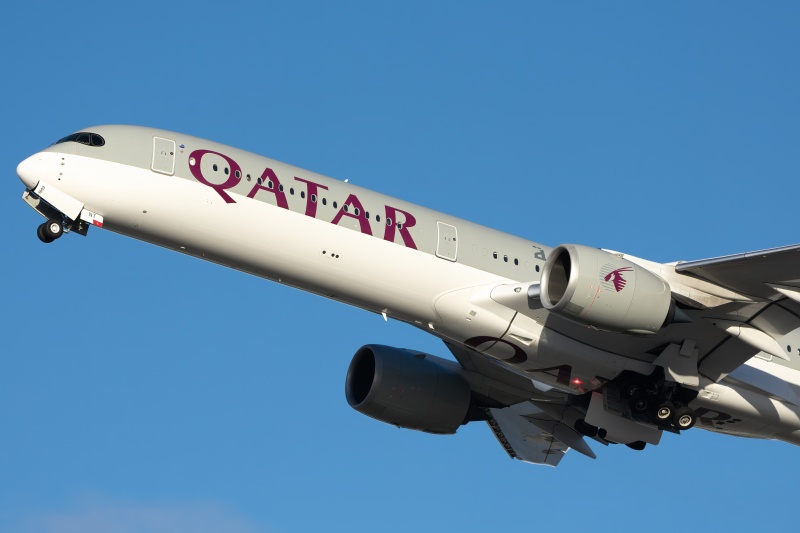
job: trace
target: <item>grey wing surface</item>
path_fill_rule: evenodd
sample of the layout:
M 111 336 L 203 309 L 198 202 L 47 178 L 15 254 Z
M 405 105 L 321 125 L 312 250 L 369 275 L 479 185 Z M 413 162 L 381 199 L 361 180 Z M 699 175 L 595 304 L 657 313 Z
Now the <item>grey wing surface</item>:
M 769 298 L 775 295 L 774 289 L 767 284 L 785 284 L 791 286 L 800 286 L 800 244 L 695 261 L 679 262 L 675 265 L 676 272 L 692 275 L 716 284 L 738 293 L 763 298 Z
M 488 408 L 490 416 L 488 423 L 496 437 L 510 457 L 534 464 L 544 464 L 555 467 L 570 448 L 592 458 L 596 457 L 580 434 L 563 422 L 551 416 L 533 402 L 523 402 L 504 408 Z
M 570 448 L 595 459 L 595 455 L 582 436 L 573 429 L 575 421 L 583 416 L 569 405 L 568 395 L 552 391 L 548 387 L 499 365 L 484 355 L 464 347 L 445 342 L 462 367 L 474 374 L 474 381 L 471 386 L 487 405 L 498 405 L 485 409 L 487 422 L 493 433 L 510 457 L 531 463 L 549 465 L 555 467 Z

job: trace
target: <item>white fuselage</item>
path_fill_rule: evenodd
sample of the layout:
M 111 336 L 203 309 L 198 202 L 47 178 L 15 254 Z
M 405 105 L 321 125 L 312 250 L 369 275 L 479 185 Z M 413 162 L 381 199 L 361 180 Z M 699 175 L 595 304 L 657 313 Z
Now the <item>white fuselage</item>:
M 103 215 L 103 228 L 311 292 L 412 324 L 450 342 L 471 346 L 507 365 L 511 370 L 568 393 L 581 393 L 598 387 L 627 369 L 647 375 L 654 367 L 648 349 L 665 341 L 654 337 L 625 339 L 619 334 L 598 332 L 598 343 L 590 344 L 571 338 L 567 333 L 574 327 L 540 308 L 521 315 L 499 295 L 537 282 L 550 248 L 256 155 L 186 135 L 135 127 L 108 126 L 95 129 L 106 135 L 107 145 L 99 149 L 72 143 L 57 144 L 21 162 L 18 173 L 29 190 L 43 182 L 79 201 L 85 209 Z M 723 432 L 800 442 L 800 411 L 792 403 L 769 397 L 760 389 L 706 381 L 692 406 L 706 413 L 711 423 L 702 427 Z M 157 166 L 153 137 L 174 141 L 173 168 Z M 784 370 L 781 379 L 800 391 L 800 373 Z M 720 414 L 740 421 L 726 427 L 713 422 Z M 568 374 L 553 369 L 569 368 Z

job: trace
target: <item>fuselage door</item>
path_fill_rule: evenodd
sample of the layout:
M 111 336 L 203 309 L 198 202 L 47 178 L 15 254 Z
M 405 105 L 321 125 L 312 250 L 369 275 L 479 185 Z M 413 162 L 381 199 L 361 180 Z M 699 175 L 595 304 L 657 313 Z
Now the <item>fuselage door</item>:
M 451 261 L 456 261 L 457 257 L 457 230 L 455 226 L 439 221 L 437 221 L 438 231 L 438 241 L 437 245 L 436 256 Z
M 159 137 L 153 137 L 153 155 L 151 168 L 153 171 L 169 175 L 174 174 L 175 160 L 175 141 Z

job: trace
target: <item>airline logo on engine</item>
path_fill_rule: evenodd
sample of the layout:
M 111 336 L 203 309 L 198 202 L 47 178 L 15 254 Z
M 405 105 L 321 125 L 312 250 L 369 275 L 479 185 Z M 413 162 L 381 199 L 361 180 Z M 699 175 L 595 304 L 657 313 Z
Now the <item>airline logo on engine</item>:
M 630 267 L 622 267 L 608 272 L 604 277 L 601 270 L 601 274 L 603 280 L 612 284 L 616 292 L 620 292 L 626 286 L 627 282 L 623 275 L 624 272 L 630 272 L 634 270 Z M 611 267 L 613 265 L 605 265 L 604 270 Z

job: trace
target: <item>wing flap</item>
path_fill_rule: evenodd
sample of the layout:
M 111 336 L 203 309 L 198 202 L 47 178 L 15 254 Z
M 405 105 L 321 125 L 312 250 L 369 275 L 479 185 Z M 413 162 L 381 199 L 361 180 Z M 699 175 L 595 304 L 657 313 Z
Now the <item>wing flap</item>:
M 577 451 L 592 458 L 596 457 L 590 447 L 575 430 L 550 416 L 531 402 L 523 402 L 504 408 L 488 408 L 490 417 L 488 423 L 493 432 L 510 457 L 534 464 L 543 464 L 555 467 L 571 447 Z

